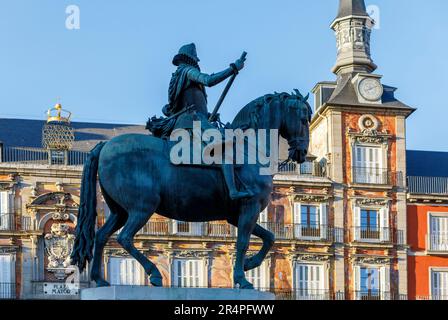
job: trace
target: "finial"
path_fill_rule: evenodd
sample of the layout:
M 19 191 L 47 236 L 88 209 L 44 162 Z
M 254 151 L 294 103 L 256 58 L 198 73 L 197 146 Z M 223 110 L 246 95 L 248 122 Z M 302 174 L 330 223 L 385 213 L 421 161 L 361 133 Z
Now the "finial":
M 58 98 L 55 106 L 47 111 L 47 123 L 54 122 L 61 122 L 70 123 L 71 113 L 69 111 L 62 109 L 62 105 L 60 102 L 60 98 Z

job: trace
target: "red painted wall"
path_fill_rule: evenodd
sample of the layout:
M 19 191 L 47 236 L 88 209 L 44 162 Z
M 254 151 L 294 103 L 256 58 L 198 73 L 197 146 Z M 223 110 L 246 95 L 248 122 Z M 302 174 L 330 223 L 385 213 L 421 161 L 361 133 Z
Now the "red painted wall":
M 427 297 L 431 294 L 430 289 L 431 285 L 430 280 L 430 267 L 444 267 L 448 268 L 448 256 L 426 255 L 426 238 L 428 231 L 428 216 L 430 212 L 444 212 L 448 213 L 448 207 L 440 206 L 411 204 L 407 206 L 407 220 L 408 226 L 407 231 L 408 243 L 410 246 L 410 253 L 408 257 L 408 291 L 409 299 L 415 299 L 419 297 Z

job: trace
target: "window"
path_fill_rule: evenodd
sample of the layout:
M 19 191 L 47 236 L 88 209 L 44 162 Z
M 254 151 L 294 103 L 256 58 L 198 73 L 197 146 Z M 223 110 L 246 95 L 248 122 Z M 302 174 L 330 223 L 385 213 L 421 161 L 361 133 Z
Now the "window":
M 328 294 L 326 290 L 325 291 L 326 283 L 324 268 L 325 270 L 324 265 L 302 264 L 298 263 L 295 267 L 295 293 L 299 299 L 320 300 L 326 300 Z
M 294 219 L 295 223 L 294 230 L 296 238 L 302 239 L 306 238 L 313 239 L 327 239 L 327 204 L 323 204 L 317 205 L 296 203 L 294 207 Z
M 173 285 L 179 287 L 205 287 L 204 275 L 205 273 L 205 264 L 203 260 L 195 259 L 174 259 L 173 264 Z
M 259 215 L 258 222 L 261 226 L 266 227 L 268 220 L 268 205 Z
M 304 163 L 300 164 L 300 174 L 303 175 L 311 175 L 313 174 L 313 170 L 314 162 L 310 161 L 305 161 Z
M 446 271 L 431 271 L 431 295 L 432 300 L 448 300 L 448 270 Z
M 378 239 L 380 238 L 380 234 L 379 230 L 380 228 L 379 223 L 380 225 L 379 218 L 379 211 L 377 210 L 365 209 L 361 209 L 361 226 L 360 224 L 361 232 L 361 238 L 366 239 Z
M 389 291 L 390 291 L 389 268 L 387 267 L 355 266 L 355 276 L 356 298 L 358 300 L 389 300 L 390 296 Z
M 382 242 L 386 242 L 390 240 L 389 217 L 389 211 L 387 207 L 381 208 L 367 208 L 354 206 L 354 219 L 353 223 L 354 233 L 354 240 L 357 241 Z
M 50 152 L 50 164 L 55 165 L 64 165 L 65 163 L 66 155 L 66 151 L 52 150 Z
M 245 272 L 246 278 L 246 279 L 254 285 L 255 289 L 266 289 L 270 287 L 269 270 L 269 268 L 268 261 L 264 260 L 262 264 L 257 268 Z
M 203 235 L 203 223 L 195 222 L 188 222 L 173 220 L 173 234 L 184 235 L 197 236 L 199 236 Z
M 354 182 L 364 184 L 387 184 L 387 172 L 383 169 L 382 158 L 382 151 L 381 147 L 361 146 L 357 145 L 359 146 L 355 146 L 355 152 L 353 173 L 354 177 Z
M 448 216 L 444 216 L 430 215 L 430 230 L 429 243 L 430 247 L 429 250 L 436 251 L 448 251 Z
M 133 258 L 111 257 L 109 261 L 109 278 L 112 285 L 143 285 L 142 276 L 144 273 L 142 266 Z
M 0 299 L 11 299 L 15 297 L 15 256 L 10 254 L 5 255 L 0 255 Z
M 14 220 L 14 216 L 12 213 L 11 202 L 12 204 L 12 196 L 10 192 L 6 191 L 1 191 L 0 194 L 0 230 L 10 230 L 13 225 Z

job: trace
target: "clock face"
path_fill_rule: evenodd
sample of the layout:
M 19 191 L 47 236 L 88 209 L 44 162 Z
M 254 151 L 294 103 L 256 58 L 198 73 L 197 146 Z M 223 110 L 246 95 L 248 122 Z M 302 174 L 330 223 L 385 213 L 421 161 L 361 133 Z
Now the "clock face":
M 359 84 L 359 91 L 363 98 L 370 101 L 375 101 L 379 100 L 383 93 L 383 88 L 381 84 L 377 79 L 369 78 L 364 78 Z

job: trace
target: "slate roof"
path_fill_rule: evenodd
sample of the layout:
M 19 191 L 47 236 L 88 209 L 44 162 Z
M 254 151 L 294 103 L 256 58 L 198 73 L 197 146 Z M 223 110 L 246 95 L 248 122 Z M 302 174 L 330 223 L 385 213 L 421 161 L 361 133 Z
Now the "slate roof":
M 365 104 L 358 102 L 358 98 L 353 82 L 352 84 L 353 74 L 345 74 L 342 75 L 336 88 L 331 96 L 326 103 L 332 105 L 351 106 L 372 107 L 376 107 L 380 108 L 383 107 L 407 110 L 411 112 L 415 111 L 415 109 L 407 105 L 395 98 L 395 91 L 398 90 L 394 87 L 383 85 L 384 91 L 382 98 L 382 104 Z
M 73 122 L 71 124 L 75 131 L 75 140 L 73 150 L 82 151 L 90 151 L 99 141 L 109 140 L 115 136 L 130 133 L 134 133 L 149 134 L 149 131 L 145 130 L 145 126 L 122 124 L 92 123 Z M 0 118 L 0 141 L 7 147 L 25 147 L 42 148 L 42 128 L 45 122 L 44 120 L 12 119 Z
M 407 175 L 410 176 L 437 177 L 448 177 L 448 152 L 421 151 L 407 150 Z
M 150 134 L 143 125 L 116 124 L 98 123 L 71 122 L 71 126 L 75 128 L 75 140 L 73 150 L 80 151 L 90 151 L 98 142 L 108 140 L 116 136 L 129 133 L 146 134 Z M 42 120 L 16 119 L 0 118 L 0 142 L 3 142 L 5 147 L 19 147 L 42 148 L 42 128 L 45 122 Z M 280 137 L 279 152 L 279 158 L 283 160 L 288 158 L 288 144 L 286 140 Z
M 356 16 L 368 16 L 367 12 L 366 11 L 366 6 L 364 0 L 340 0 L 338 15 L 336 19 L 338 19 L 349 16 L 353 15 Z

